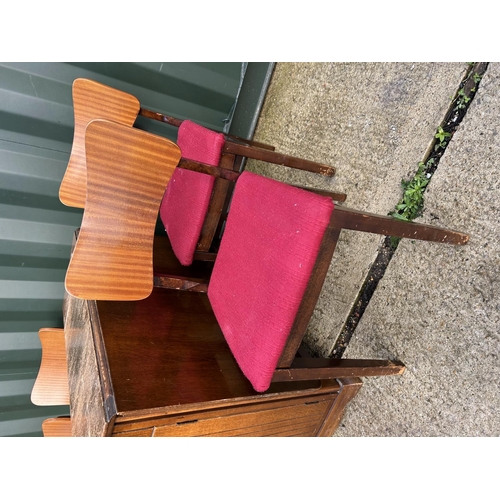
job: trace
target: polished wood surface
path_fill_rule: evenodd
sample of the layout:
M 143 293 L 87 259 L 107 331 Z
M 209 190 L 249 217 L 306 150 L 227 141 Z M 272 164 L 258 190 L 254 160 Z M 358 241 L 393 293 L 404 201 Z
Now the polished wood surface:
M 140 104 L 137 98 L 131 95 L 113 88 L 91 80 L 80 78 L 74 81 L 72 89 L 74 112 L 74 135 L 70 159 L 60 187 L 59 196 L 62 203 L 69 206 L 85 208 L 86 190 L 85 128 L 90 121 L 97 118 L 107 119 L 130 126 L 134 124 L 139 112 Z
M 96 303 L 100 327 L 99 333 L 103 338 L 110 370 L 113 375 L 113 385 L 117 408 L 119 412 L 150 408 L 254 396 L 257 394 L 240 371 L 227 345 L 211 308 L 206 294 L 190 293 L 175 290 L 155 288 L 153 292 L 147 299 L 133 303 L 122 301 L 100 301 Z M 288 389 L 316 387 L 320 384 L 316 382 L 292 385 Z M 284 388 L 283 384 L 272 387 L 271 392 Z
M 40 368 L 31 393 L 31 399 L 32 403 L 38 406 L 46 406 L 69 405 L 69 392 L 67 362 L 64 329 L 44 328 L 39 330 L 39 336 L 42 348 L 42 356 Z
M 204 294 L 155 289 L 148 298 L 137 302 L 82 300 L 66 294 L 67 322 L 65 326 L 70 370 L 70 382 L 72 433 L 76 436 L 158 437 L 165 436 L 331 436 L 341 419 L 345 406 L 352 398 L 361 382 L 357 379 L 346 382 L 339 380 L 274 383 L 266 393 L 256 393 L 237 366 L 225 342 Z
M 44 437 L 72 437 L 71 417 L 57 417 L 47 419 L 42 422 L 42 431 Z
M 94 120 L 86 128 L 87 179 L 87 200 L 79 237 L 69 264 L 65 282 L 67 292 L 79 298 L 102 300 L 139 300 L 148 296 L 153 288 L 152 257 L 154 232 L 160 203 L 169 180 L 181 157 L 179 147 L 167 139 L 133 128 L 103 120 Z

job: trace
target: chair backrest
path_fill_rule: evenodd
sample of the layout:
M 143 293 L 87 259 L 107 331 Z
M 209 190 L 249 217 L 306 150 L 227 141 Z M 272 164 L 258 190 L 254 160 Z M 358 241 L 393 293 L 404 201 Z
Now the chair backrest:
M 181 263 L 186 266 L 191 265 L 209 210 L 209 206 L 214 188 L 215 179 L 213 176 L 187 170 L 177 169 L 168 185 L 160 207 L 160 216 L 170 241 L 173 251 Z M 225 141 L 223 134 L 212 131 L 194 123 L 186 120 L 179 127 L 177 143 L 184 158 L 214 166 L 218 166 Z
M 129 94 L 91 80 L 80 78 L 73 81 L 72 92 L 74 111 L 74 137 L 69 162 L 60 186 L 59 197 L 63 204 L 74 207 L 85 208 L 86 191 L 85 129 L 90 121 L 97 118 L 107 119 L 129 126 L 133 125 L 139 113 L 140 104 L 137 98 Z
M 181 156 L 178 146 L 168 139 L 140 130 L 103 120 L 94 120 L 87 126 L 85 142 L 87 161 L 87 199 L 79 235 L 70 261 L 65 280 L 66 290 L 73 296 L 98 300 L 139 300 L 149 296 L 153 287 L 153 261 L 152 256 L 154 233 L 159 207 L 167 185 Z
M 42 423 L 42 430 L 44 437 L 72 437 L 71 418 L 69 417 L 56 417 L 45 419 Z
M 67 359 L 64 333 L 64 329 L 47 328 L 39 329 L 39 336 L 42 347 L 42 354 L 41 365 L 31 393 L 31 401 L 38 406 L 48 406 L 69 405 L 69 393 Z

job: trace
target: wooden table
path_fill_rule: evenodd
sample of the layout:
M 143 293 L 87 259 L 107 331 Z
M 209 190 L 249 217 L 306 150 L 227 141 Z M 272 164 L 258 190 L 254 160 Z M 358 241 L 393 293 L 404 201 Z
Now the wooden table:
M 357 378 L 325 381 L 274 383 L 266 393 L 256 393 L 238 368 L 213 315 L 206 294 L 155 288 L 151 296 L 143 300 L 126 302 L 81 300 L 66 294 L 64 305 L 65 333 L 69 375 L 72 433 L 76 436 L 331 436 L 339 424 L 345 407 L 361 387 L 361 380 Z M 193 269 L 199 276 L 203 269 Z

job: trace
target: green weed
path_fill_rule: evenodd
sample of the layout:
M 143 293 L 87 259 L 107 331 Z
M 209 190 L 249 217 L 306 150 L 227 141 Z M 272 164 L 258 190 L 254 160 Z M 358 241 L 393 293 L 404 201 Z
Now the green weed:
M 449 137 L 451 137 L 451 133 L 447 132 L 446 133 L 440 125 L 437 130 L 437 134 L 436 132 L 435 137 L 440 142 L 437 142 L 434 149 L 437 151 L 437 150 L 441 148 L 443 149 L 446 147 L 448 140 Z M 470 100 L 470 97 L 465 99 Z
M 434 160 L 429 160 L 427 165 L 422 162 L 418 164 L 419 168 L 413 179 L 407 181 L 403 179 L 401 183 L 403 190 L 403 196 L 402 200 L 389 215 L 397 219 L 405 221 L 411 221 L 421 214 L 424 202 L 424 196 L 423 196 L 425 188 L 429 182 L 429 178 L 425 171 L 425 169 L 431 166 Z

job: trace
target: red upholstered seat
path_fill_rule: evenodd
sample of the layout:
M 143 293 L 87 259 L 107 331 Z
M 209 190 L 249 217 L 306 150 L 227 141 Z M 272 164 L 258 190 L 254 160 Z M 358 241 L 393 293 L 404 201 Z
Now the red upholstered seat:
M 309 192 L 245 171 L 237 182 L 225 230 L 208 289 L 208 296 L 219 324 L 231 350 L 244 374 L 251 382 L 255 390 L 261 392 L 267 390 L 290 332 L 314 265 L 325 230 L 329 223 L 334 206 L 330 198 Z
M 214 183 L 214 177 L 204 174 L 188 170 L 176 169 L 168 185 L 160 207 L 160 217 L 170 240 L 174 252 L 183 266 L 192 264 L 194 253 L 208 209 Z M 185 119 L 179 128 L 177 143 L 181 150 L 182 157 L 191 160 L 201 162 L 215 166 L 219 164 L 221 153 L 225 140 L 223 134 L 212 131 Z

